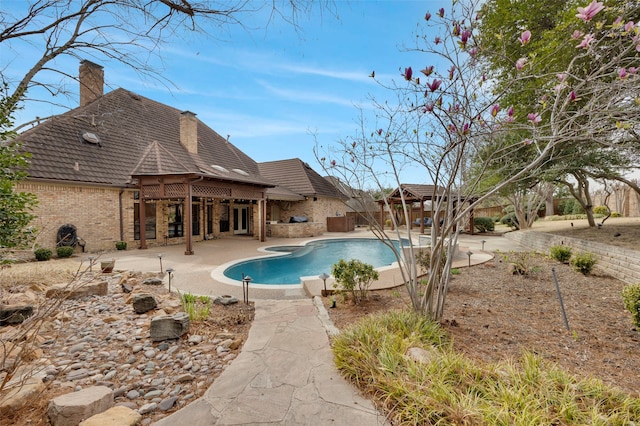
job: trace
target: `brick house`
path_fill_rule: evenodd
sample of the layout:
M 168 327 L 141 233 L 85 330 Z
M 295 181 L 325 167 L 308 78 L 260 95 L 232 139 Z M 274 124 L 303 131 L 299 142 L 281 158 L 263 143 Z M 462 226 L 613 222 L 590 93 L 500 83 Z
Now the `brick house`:
M 18 185 L 17 190 L 34 193 L 39 201 L 34 225 L 39 231 L 36 242 L 43 247 L 55 247 L 59 239 L 58 230 L 65 224 L 73 225 L 89 251 L 112 250 L 116 241 L 126 241 L 129 246 L 142 248 L 168 244 L 185 244 L 185 254 L 193 254 L 192 242 L 244 233 L 264 241 L 267 234 L 267 220 L 278 212 L 280 221 L 291 215 L 305 214 L 318 223 L 324 223 L 323 212 L 333 211 L 341 197 L 322 203 L 332 207 L 316 208 L 308 199 L 330 198 L 327 188 L 306 193 L 307 189 L 263 175 L 260 165 L 198 119 L 194 113 L 176 109 L 120 88 L 104 94 L 104 72 L 102 67 L 83 60 L 80 66 L 80 107 L 53 117 L 22 133 L 18 138 L 24 150 L 32 155 L 28 170 L 29 178 Z

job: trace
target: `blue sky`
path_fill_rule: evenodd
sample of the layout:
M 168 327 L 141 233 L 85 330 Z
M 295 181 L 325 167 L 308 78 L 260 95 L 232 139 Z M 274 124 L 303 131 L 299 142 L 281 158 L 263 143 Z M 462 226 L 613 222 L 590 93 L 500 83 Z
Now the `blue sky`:
M 371 96 L 381 99 L 390 94 L 368 76 L 374 69 L 380 82 L 401 81 L 400 71 L 411 64 L 416 70 L 430 62 L 424 55 L 406 51 L 402 46 L 412 43 L 416 27 L 429 9 L 432 13 L 446 5 L 446 1 L 335 1 L 337 17 L 324 13 L 300 18 L 300 32 L 281 21 L 274 22 L 266 29 L 251 31 L 235 26 L 221 36 L 223 40 L 188 34 L 167 45 L 162 51 L 163 63 L 158 62 L 156 67 L 164 68 L 162 75 L 176 86 L 171 88 L 150 79 L 143 79 L 134 71 L 116 62 L 92 60 L 104 66 L 106 91 L 122 87 L 144 96 L 180 109 L 194 112 L 201 120 L 259 162 L 298 157 L 307 162 L 319 173 L 324 174 L 313 153 L 314 133 L 321 144 L 328 145 L 357 134 L 359 106 L 371 112 L 369 100 Z M 34 59 L 27 49 L 9 51 L 0 45 L 0 55 L 3 65 L 18 76 L 23 75 Z M 16 115 L 16 124 L 63 111 L 43 103 L 30 103 Z M 74 58 L 56 61 L 56 67 L 76 76 L 79 64 Z M 426 175 L 414 171 L 403 174 L 403 182 L 428 183 Z M 77 96 L 69 100 L 58 99 L 69 108 L 77 107 Z M 3 6 L 16 7 L 21 0 L 1 0 Z M 69 88 L 77 92 L 76 83 L 69 80 Z

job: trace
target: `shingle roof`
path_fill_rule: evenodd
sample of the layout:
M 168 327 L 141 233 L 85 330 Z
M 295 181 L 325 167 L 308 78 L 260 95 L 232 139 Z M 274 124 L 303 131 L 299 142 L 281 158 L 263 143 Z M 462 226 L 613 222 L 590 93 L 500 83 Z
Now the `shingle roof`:
M 291 159 L 259 163 L 258 166 L 261 175 L 273 182 L 285 187 L 298 194 L 305 196 L 323 196 L 341 199 L 347 199 L 347 197 L 329 182 L 311 168 L 308 164 L 297 158 Z
M 269 181 L 260 176 L 257 163 L 199 120 L 197 124 L 198 142 L 198 154 L 190 154 L 180 142 L 180 110 L 138 95 L 123 89 L 117 89 L 84 106 L 54 117 L 19 135 L 24 150 L 31 153 L 32 157 L 28 172 L 31 178 L 119 186 L 126 186 L 133 174 L 142 175 L 193 173 L 223 180 L 272 186 Z M 83 138 L 84 133 L 90 133 L 99 137 L 99 144 L 90 136 Z

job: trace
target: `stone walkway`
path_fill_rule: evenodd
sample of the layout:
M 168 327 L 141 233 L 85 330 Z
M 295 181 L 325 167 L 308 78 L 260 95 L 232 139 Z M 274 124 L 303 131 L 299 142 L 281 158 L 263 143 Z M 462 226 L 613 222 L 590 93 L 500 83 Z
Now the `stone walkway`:
M 331 325 L 323 321 L 321 312 L 311 299 L 294 300 L 259 300 L 255 302 L 256 314 L 248 339 L 238 357 L 216 380 L 203 397 L 183 409 L 156 423 L 155 426 L 186 425 L 192 426 L 223 425 L 383 425 L 388 424 L 383 416 L 376 411 L 372 403 L 359 394 L 357 389 L 341 378 L 334 364 L 327 333 L 331 331 Z

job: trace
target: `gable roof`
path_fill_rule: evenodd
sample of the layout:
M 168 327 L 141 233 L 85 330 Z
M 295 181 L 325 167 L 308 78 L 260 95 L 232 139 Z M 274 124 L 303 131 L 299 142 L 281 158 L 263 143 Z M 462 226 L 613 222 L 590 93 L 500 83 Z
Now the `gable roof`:
M 258 166 L 261 175 L 273 182 L 285 187 L 298 194 L 309 197 L 324 196 L 344 200 L 348 198 L 343 194 L 329 182 L 312 169 L 308 164 L 297 158 L 291 159 L 259 163 Z
M 36 179 L 118 186 L 128 186 L 133 175 L 195 174 L 226 181 L 247 183 L 269 186 L 274 186 L 259 174 L 257 163 L 199 120 L 197 120 L 198 154 L 190 154 L 180 142 L 180 115 L 182 111 L 120 88 L 106 94 L 86 105 L 54 117 L 19 135 L 24 150 L 32 154 L 28 172 L 31 179 Z
M 334 176 L 325 176 L 324 178 L 336 188 L 342 192 L 349 199 L 346 203 L 349 208 L 354 211 L 378 211 L 378 205 L 369 192 L 360 189 L 356 189 Z

